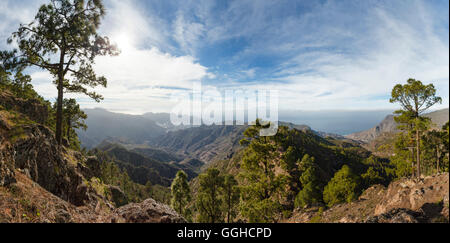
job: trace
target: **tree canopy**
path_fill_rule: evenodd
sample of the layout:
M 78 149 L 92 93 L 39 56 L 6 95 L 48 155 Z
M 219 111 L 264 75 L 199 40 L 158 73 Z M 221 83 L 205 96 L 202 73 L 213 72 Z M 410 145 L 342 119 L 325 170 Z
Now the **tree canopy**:
M 97 33 L 101 19 L 105 14 L 105 9 L 101 0 L 51 0 L 51 3 L 42 5 L 32 22 L 28 24 L 21 24 L 17 31 L 8 39 L 8 44 L 14 42 L 19 47 L 11 52 L 2 52 L 3 67 L 19 72 L 29 66 L 35 66 L 49 71 L 54 77 L 54 82 L 58 90 L 56 126 L 56 139 L 61 145 L 62 131 L 62 120 L 63 92 L 69 92 L 82 93 L 99 102 L 103 97 L 94 91 L 88 89 L 99 85 L 106 88 L 107 82 L 105 77 L 96 75 L 93 66 L 95 57 L 101 55 L 115 55 L 119 54 L 117 47 L 111 44 L 108 37 L 102 37 Z M 70 74 L 70 79 L 65 75 Z
M 191 193 L 189 185 L 187 179 L 187 174 L 183 171 L 181 170 L 177 172 L 176 176 L 171 185 L 171 205 L 176 211 L 182 215 L 186 215 L 186 210 L 185 210 L 188 203 L 190 202 L 191 198 Z

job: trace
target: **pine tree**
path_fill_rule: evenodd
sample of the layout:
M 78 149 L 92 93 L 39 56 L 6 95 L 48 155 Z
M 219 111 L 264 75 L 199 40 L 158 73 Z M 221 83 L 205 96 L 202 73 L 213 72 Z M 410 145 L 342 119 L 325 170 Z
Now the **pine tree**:
M 314 158 L 306 154 L 301 160 L 300 165 L 303 171 L 301 175 L 299 180 L 302 186 L 302 190 L 298 193 L 295 199 L 295 207 L 303 207 L 307 205 L 311 205 L 319 203 L 322 201 L 322 188 L 320 183 L 319 174 L 318 176 L 319 171 L 318 167 L 315 163 Z
M 26 25 L 20 25 L 19 29 L 8 39 L 8 43 L 16 42 L 18 48 L 11 52 L 3 52 L 1 56 L 5 66 L 20 71 L 29 66 L 34 66 L 49 71 L 55 78 L 54 82 L 58 89 L 56 120 L 56 139 L 58 143 L 62 144 L 63 112 L 63 92 L 72 92 L 85 94 L 96 101 L 100 101 L 103 97 L 94 91 L 89 91 L 87 87 L 101 86 L 106 87 L 107 81 L 105 77 L 98 77 L 92 67 L 95 57 L 101 55 L 115 55 L 119 53 L 115 46 L 111 45 L 108 38 L 99 36 L 97 32 L 101 19 L 105 14 L 104 6 L 101 0 L 51 0 L 51 4 L 45 4 L 40 7 L 34 21 Z M 71 74 L 71 79 L 67 79 L 67 74 Z
M 190 188 L 187 180 L 187 176 L 185 172 L 181 170 L 177 172 L 176 176 L 171 185 L 171 205 L 179 214 L 184 215 L 185 215 L 186 211 L 186 205 L 190 202 L 191 198 Z
M 238 185 L 238 183 L 234 177 L 234 176 L 228 174 L 224 176 L 223 192 L 224 204 L 226 215 L 226 221 L 227 223 L 231 223 L 233 222 L 233 218 L 236 216 L 237 212 L 236 213 L 237 206 L 239 202 L 240 196 L 240 191 Z
M 284 153 L 281 158 L 281 168 L 287 172 L 288 176 L 288 180 L 289 190 L 287 194 L 287 200 L 292 202 L 300 190 L 301 186 L 299 180 L 298 180 L 301 173 L 299 169 L 300 159 L 299 161 L 300 153 L 296 147 L 292 146 L 288 146 L 287 150 Z M 282 142 L 282 140 L 279 141 Z
M 323 195 L 325 203 L 330 207 L 336 204 L 346 202 L 350 202 L 357 199 L 359 191 L 359 179 L 346 164 L 338 171 L 334 176 L 328 184 L 324 189 Z
M 66 136 L 69 143 L 71 143 L 73 139 L 77 137 L 76 133 L 74 129 L 81 129 L 86 130 L 87 126 L 84 120 L 88 118 L 84 111 L 81 110 L 75 99 L 64 99 L 63 104 L 63 115 L 64 119 L 65 135 Z
M 437 103 L 441 103 L 443 98 L 436 96 L 436 90 L 433 84 L 423 85 L 421 81 L 409 78 L 406 85 L 397 84 L 392 90 L 390 102 L 393 103 L 399 103 L 403 110 L 397 110 L 396 113 L 401 115 L 394 119 L 398 122 L 408 125 L 409 131 L 415 133 L 416 151 L 416 161 L 417 165 L 416 167 L 417 171 L 416 176 L 420 178 L 421 172 L 421 149 L 420 147 L 421 139 L 420 133 L 426 129 L 429 122 L 429 118 L 423 117 L 422 113 Z
M 444 147 L 443 153 L 446 154 L 446 155 L 443 162 L 444 171 L 449 171 L 450 158 L 450 154 L 449 135 L 449 122 L 448 122 L 442 127 L 443 145 L 444 143 L 443 149 Z
M 198 220 L 199 222 L 208 223 L 215 223 L 223 221 L 223 214 L 222 209 L 223 201 L 221 196 L 224 183 L 224 177 L 220 175 L 220 170 L 213 168 L 209 168 L 206 173 L 199 175 L 199 182 L 200 186 L 196 202 L 196 206 L 199 213 Z
M 445 131 L 432 130 L 423 135 L 423 144 L 425 157 L 429 159 L 430 163 L 429 162 L 429 167 L 434 167 L 436 172 L 439 173 L 441 170 L 442 163 L 445 151 L 445 137 L 448 132 Z M 428 168 L 432 170 L 434 169 Z
M 285 188 L 286 182 L 286 177 L 275 173 L 277 159 L 279 155 L 277 149 L 276 143 L 269 137 L 259 135 L 259 130 L 264 127 L 261 123 L 257 120 L 254 126 L 249 127 L 244 133 L 246 138 L 241 140 L 241 144 L 249 145 L 244 152 L 241 167 L 242 171 L 240 175 L 244 180 L 244 186 L 242 186 L 242 197 L 241 214 L 251 222 L 274 222 L 281 208 L 280 200 Z

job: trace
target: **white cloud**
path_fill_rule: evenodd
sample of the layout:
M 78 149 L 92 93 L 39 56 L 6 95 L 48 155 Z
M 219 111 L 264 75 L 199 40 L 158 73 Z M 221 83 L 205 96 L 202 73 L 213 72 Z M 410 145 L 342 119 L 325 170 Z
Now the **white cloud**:
M 214 78 L 214 74 L 208 72 L 207 68 L 197 63 L 193 56 L 175 56 L 160 50 L 166 41 L 164 33 L 157 31 L 155 27 L 156 18 L 151 18 L 145 15 L 134 1 L 111 1 L 108 10 L 108 14 L 101 27 L 101 33 L 110 37 L 112 41 L 117 43 L 122 52 L 118 57 L 102 56 L 96 58 L 94 68 L 98 75 L 103 75 L 109 80 L 107 89 L 98 87 L 94 89 L 104 96 L 104 100 L 99 104 L 80 94 L 67 94 L 66 97 L 75 97 L 84 108 L 100 107 L 115 111 L 137 114 L 152 111 L 168 111 L 174 105 L 168 101 L 169 95 L 179 88 L 191 89 L 193 81 L 199 81 L 205 78 Z M 56 97 L 56 89 L 51 81 L 51 75 L 44 71 L 32 72 L 33 84 L 38 93 L 49 99 Z
M 202 24 L 197 22 L 193 22 L 186 20 L 182 13 L 179 12 L 175 21 L 174 22 L 174 29 L 173 34 L 174 38 L 179 44 L 184 51 L 191 54 L 195 54 L 196 44 L 205 32 L 205 26 Z
M 110 37 L 113 42 L 118 38 L 125 36 L 128 38 L 133 46 L 147 45 L 160 47 L 165 46 L 166 38 L 167 33 L 163 32 L 164 26 L 164 22 L 153 16 L 149 15 L 145 12 L 145 8 L 141 7 L 142 3 L 132 0 L 112 0 L 105 3 L 107 6 L 107 13 L 104 19 L 103 19 L 100 31 Z
M 44 1 L 40 0 L 24 3 L 20 1 L 8 0 L 2 0 L 0 3 L 0 48 L 2 49 L 11 48 L 6 43 L 6 39 L 11 36 L 12 32 L 16 31 L 20 23 L 27 24 L 33 20 L 38 8 Z
M 175 90 L 158 86 L 176 87 L 189 89 L 194 81 L 224 77 L 224 82 L 210 82 L 218 86 L 225 86 L 229 88 L 280 89 L 280 108 L 315 109 L 370 109 L 395 108 L 386 98 L 394 84 L 404 82 L 410 77 L 435 84 L 444 100 L 442 107 L 448 107 L 449 54 L 448 37 L 448 16 L 438 16 L 435 9 L 430 9 L 428 3 L 422 1 L 377 3 L 373 2 L 349 4 L 338 1 L 328 1 L 324 4 L 316 4 L 303 13 L 280 17 L 276 14 L 285 7 L 273 1 L 239 1 L 229 2 L 224 10 L 214 11 L 214 1 L 188 1 L 184 4 L 167 4 L 176 6 L 170 18 L 162 19 L 165 13 L 154 14 L 164 10 L 143 8 L 144 3 L 133 0 L 107 0 L 107 13 L 100 30 L 123 48 L 123 53 L 117 57 L 101 57 L 96 59 L 95 69 L 100 74 L 104 74 L 109 80 L 108 89 L 98 89 L 106 98 L 101 104 L 78 98 L 83 107 L 99 107 L 130 113 L 140 113 L 148 111 L 168 111 L 172 105 L 166 97 Z M 227 60 L 215 62 L 217 73 L 213 73 L 195 59 L 198 49 L 236 38 L 245 40 L 241 51 L 232 55 L 210 57 Z M 32 19 L 40 3 L 33 1 L 30 7 L 14 5 L 12 0 L 0 2 L 0 38 L 19 22 L 26 22 Z M 48 76 L 40 72 L 33 74 L 33 82 L 38 92 L 47 97 L 54 98 L 56 91 Z M 273 59 L 273 64 L 266 68 L 249 68 L 258 55 L 265 55 Z M 446 36 L 436 27 L 444 21 Z M 222 73 L 220 65 L 226 62 L 228 69 Z M 360 6 L 359 13 L 350 7 Z M 241 80 L 253 80 L 243 84 Z M 264 79 L 254 81 L 255 77 Z M 298 4 L 289 2 L 289 6 Z
M 84 107 L 101 107 L 116 111 L 136 114 L 151 111 L 168 111 L 173 105 L 168 99 L 169 95 L 177 89 L 182 88 L 191 89 L 193 81 L 199 81 L 205 78 L 213 78 L 213 74 L 208 72 L 207 68 L 197 63 L 193 56 L 175 56 L 160 50 L 167 49 L 167 38 L 169 34 L 162 30 L 166 23 L 154 16 L 146 15 L 135 1 L 113 1 L 104 23 L 106 27 L 104 31 L 112 40 L 116 40 L 122 50 L 121 55 L 114 57 L 105 56 L 96 58 L 95 70 L 100 75 L 104 75 L 108 80 L 108 89 L 98 89 L 100 93 L 104 95 L 105 100 L 98 104 L 90 102 L 81 102 Z M 188 33 L 196 27 L 183 27 L 177 31 L 181 31 L 179 40 L 188 43 L 192 40 Z
M 427 10 L 420 5 L 412 7 L 416 14 L 424 19 L 413 20 L 404 16 L 397 16 L 380 8 L 374 9 L 362 22 L 367 21 L 368 31 L 363 33 L 354 33 L 352 38 L 358 40 L 353 43 L 350 53 L 329 51 L 321 51 L 301 53 L 282 65 L 276 74 L 278 78 L 264 86 L 280 89 L 280 97 L 283 97 L 282 106 L 300 109 L 364 109 L 393 108 L 397 107 L 388 102 L 388 97 L 393 86 L 398 83 L 405 83 L 408 78 L 415 78 L 427 83 L 433 83 L 438 89 L 438 95 L 443 96 L 443 104 L 434 108 L 449 107 L 448 91 L 449 69 L 449 51 L 448 40 L 443 39 L 431 28 L 434 24 L 429 17 Z M 316 34 L 322 35 L 319 29 Z M 286 83 L 279 85 L 280 80 Z
M 138 86 L 167 86 L 183 88 L 191 87 L 191 82 L 200 80 L 207 75 L 207 69 L 199 64 L 195 62 L 194 58 L 190 56 L 182 56 L 178 57 L 165 53 L 161 52 L 155 48 L 148 50 L 142 50 L 132 49 L 122 52 L 119 56 L 113 57 L 105 56 L 97 58 L 95 68 L 98 74 L 103 74 L 113 83 L 126 85 L 132 88 Z

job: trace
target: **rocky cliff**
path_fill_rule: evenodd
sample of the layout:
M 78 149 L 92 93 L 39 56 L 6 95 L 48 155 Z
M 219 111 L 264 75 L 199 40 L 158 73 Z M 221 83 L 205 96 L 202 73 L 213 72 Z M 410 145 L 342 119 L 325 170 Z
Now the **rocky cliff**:
M 334 222 L 353 223 L 357 222 L 376 223 L 415 223 L 438 222 L 449 222 L 449 173 L 446 173 L 418 179 L 411 179 L 407 178 L 398 180 L 391 183 L 387 188 L 380 185 L 376 185 L 369 188 L 360 196 L 358 201 L 338 205 L 323 211 L 319 206 L 300 209 L 296 210 L 293 215 L 287 222 Z

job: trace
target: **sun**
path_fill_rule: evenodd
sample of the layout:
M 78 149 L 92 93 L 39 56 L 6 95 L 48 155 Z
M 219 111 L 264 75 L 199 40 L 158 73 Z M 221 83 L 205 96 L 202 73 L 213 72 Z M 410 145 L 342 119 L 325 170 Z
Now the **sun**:
M 117 35 L 112 41 L 117 44 L 118 48 L 123 52 L 125 51 L 129 51 L 133 49 L 133 47 L 131 39 L 125 34 L 119 34 L 121 35 Z

